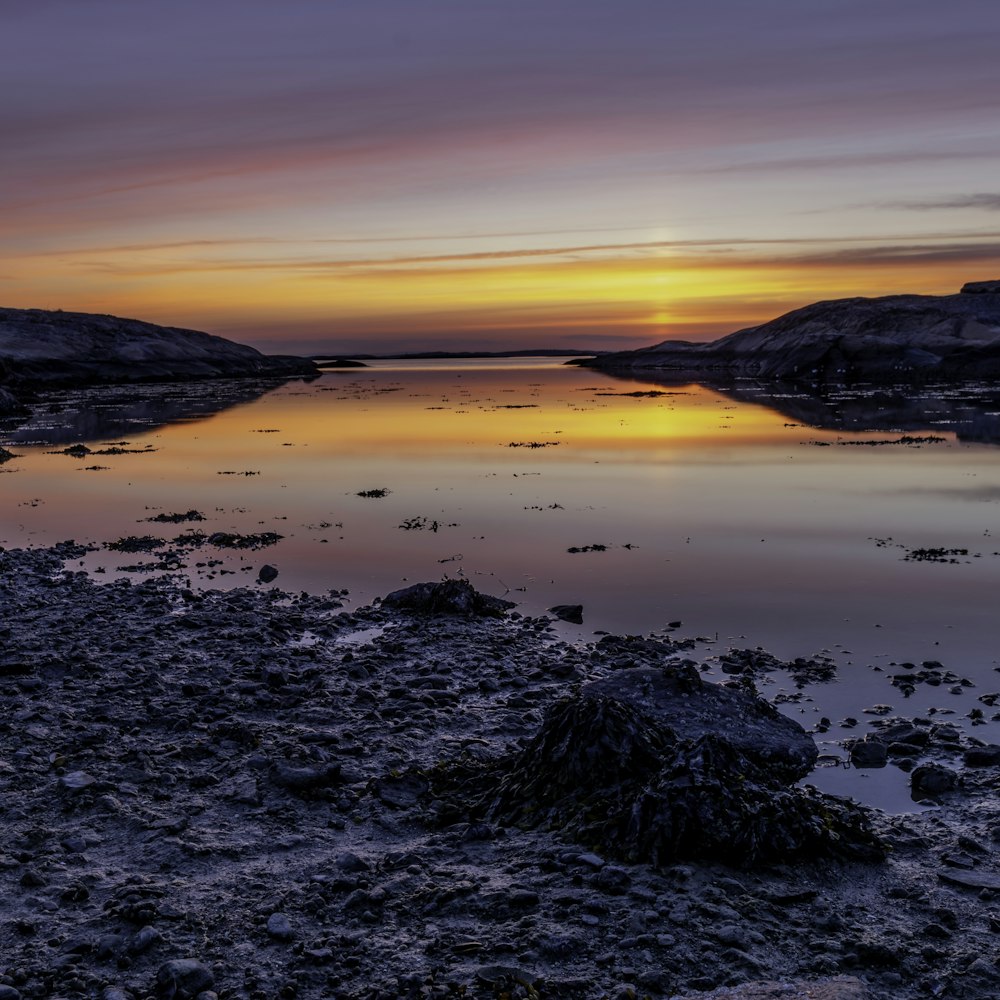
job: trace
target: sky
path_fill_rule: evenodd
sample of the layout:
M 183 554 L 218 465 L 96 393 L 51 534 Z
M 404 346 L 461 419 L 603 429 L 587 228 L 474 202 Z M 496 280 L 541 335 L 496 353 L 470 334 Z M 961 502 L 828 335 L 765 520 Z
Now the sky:
M 589 350 L 639 347 L 669 338 L 710 339 L 816 300 L 860 295 L 955 292 L 964 281 L 1000 277 L 1000 5 L 967 0 L 546 0 L 0 0 L 0 305 L 110 313 L 217 333 L 277 353 L 561 347 Z

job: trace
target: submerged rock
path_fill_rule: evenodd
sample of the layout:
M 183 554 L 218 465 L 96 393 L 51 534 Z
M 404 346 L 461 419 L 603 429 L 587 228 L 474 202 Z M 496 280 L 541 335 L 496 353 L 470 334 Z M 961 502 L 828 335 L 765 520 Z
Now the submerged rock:
M 508 609 L 515 606 L 514 602 L 477 592 L 467 580 L 456 579 L 435 583 L 422 583 L 390 593 L 382 599 L 382 606 L 430 614 L 452 614 L 468 616 L 500 616 Z

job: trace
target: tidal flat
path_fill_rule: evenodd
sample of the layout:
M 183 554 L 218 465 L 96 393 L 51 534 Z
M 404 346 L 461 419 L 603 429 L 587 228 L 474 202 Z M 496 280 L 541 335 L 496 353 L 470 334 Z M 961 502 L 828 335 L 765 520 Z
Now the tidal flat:
M 84 549 L 65 545 L 0 553 L 0 595 L 7 611 L 0 676 L 4 841 L 0 987 L 8 997 L 320 998 L 465 997 L 567 998 L 816 996 L 839 1000 L 994 996 L 1000 825 L 996 752 L 929 725 L 910 757 L 948 759 L 951 765 L 921 764 L 934 810 L 895 817 L 793 785 L 817 753 L 807 734 L 737 679 L 724 689 L 702 679 L 685 640 L 606 636 L 586 643 L 566 641 L 547 618 L 525 616 L 460 592 L 463 603 L 418 607 L 398 598 L 347 611 L 338 591 L 315 595 L 260 588 L 194 591 L 167 576 L 98 584 L 76 566 Z M 661 683 L 670 717 L 653 711 Z

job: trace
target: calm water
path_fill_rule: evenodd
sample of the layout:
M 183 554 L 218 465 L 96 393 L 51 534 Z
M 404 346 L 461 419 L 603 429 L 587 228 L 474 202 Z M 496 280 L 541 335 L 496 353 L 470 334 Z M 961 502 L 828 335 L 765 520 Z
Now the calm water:
M 530 615 L 560 603 L 583 603 L 585 626 L 559 626 L 568 637 L 589 637 L 593 631 L 648 632 L 680 620 L 676 634 L 705 637 L 704 652 L 760 644 L 785 659 L 827 650 L 840 665 L 841 683 L 808 690 L 816 700 L 786 708 L 809 725 L 820 715 L 857 717 L 877 703 L 909 716 L 934 708 L 962 720 L 982 695 L 1000 690 L 997 602 L 1000 567 L 1000 449 L 993 443 L 1000 405 L 974 390 L 913 400 L 849 395 L 824 399 L 622 380 L 548 361 L 382 362 L 272 389 L 216 385 L 105 391 L 97 400 L 66 391 L 5 441 L 21 457 L 0 467 L 0 545 L 40 545 L 70 537 L 99 543 L 134 533 L 172 537 L 190 526 L 144 523 L 157 513 L 201 510 L 203 531 L 278 532 L 285 538 L 267 550 L 232 555 L 206 547 L 193 554 L 190 569 L 201 586 L 251 583 L 265 561 L 280 569 L 277 587 L 315 591 L 346 587 L 357 605 L 411 582 L 463 574 L 481 590 L 508 596 Z M 946 687 L 925 688 L 906 701 L 887 679 L 891 661 L 937 659 L 978 686 L 950 696 Z M 888 795 L 899 774 L 891 767 L 883 774 L 822 773 L 817 783 Z M 143 559 L 103 550 L 88 557 L 87 566 L 108 572 Z M 55 452 L 76 441 L 98 451 L 112 442 L 129 453 L 75 457 Z M 969 550 L 946 563 L 905 558 L 916 549 Z M 1000 741 L 997 722 L 973 730 L 982 739 Z M 864 445 L 855 442 L 898 442 L 902 435 L 945 441 Z

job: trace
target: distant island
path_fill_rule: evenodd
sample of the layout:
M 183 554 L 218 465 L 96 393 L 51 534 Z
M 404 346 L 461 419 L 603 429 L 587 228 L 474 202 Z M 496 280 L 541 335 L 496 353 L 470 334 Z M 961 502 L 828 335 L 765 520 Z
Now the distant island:
M 316 376 L 319 372 L 315 364 L 303 358 L 265 355 L 252 348 L 206 333 L 106 315 L 33 309 L 0 308 L 0 413 L 20 411 L 22 393 L 43 385 L 172 381 L 212 378 Z
M 875 298 L 852 298 L 819 302 L 793 311 L 761 325 L 744 329 L 707 344 L 673 339 L 639 350 L 608 353 L 577 363 L 609 371 L 653 371 L 692 379 L 735 377 L 771 380 L 844 382 L 867 381 L 871 382 L 953 380 L 1000 377 L 1000 280 L 969 282 L 956 294 L 943 296 L 897 295 Z
M 342 367 L 348 367 L 347 362 L 359 362 L 373 360 L 435 360 L 490 359 L 544 357 L 592 357 L 596 352 L 561 348 L 544 348 L 540 349 L 524 349 L 501 351 L 435 351 L 381 354 L 359 353 L 337 354 L 330 353 L 310 355 L 311 360 L 322 366 L 327 367 L 335 363 Z

